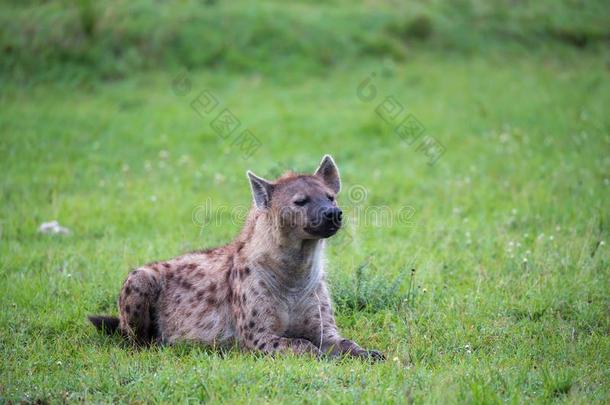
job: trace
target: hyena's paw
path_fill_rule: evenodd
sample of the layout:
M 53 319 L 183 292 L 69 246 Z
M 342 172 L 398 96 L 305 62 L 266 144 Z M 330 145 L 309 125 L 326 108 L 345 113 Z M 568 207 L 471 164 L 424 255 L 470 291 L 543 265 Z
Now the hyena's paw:
M 364 359 L 366 359 L 372 362 L 378 362 L 385 361 L 386 359 L 385 355 L 381 352 L 376 350 L 363 350 L 358 356 Z
M 292 338 L 289 345 L 295 354 L 306 355 L 310 355 L 316 358 L 322 358 L 323 354 L 312 342 L 306 339 L 300 338 Z
M 347 339 L 342 339 L 338 344 L 333 347 L 334 354 L 347 355 L 355 357 L 373 362 L 384 361 L 386 357 L 380 351 L 374 350 L 367 350 L 360 347 L 359 345 L 352 341 Z
M 322 356 L 322 352 L 309 340 L 301 338 L 290 338 L 275 336 L 262 341 L 256 340 L 253 342 L 248 341 L 243 342 L 245 346 L 251 350 L 256 350 L 266 354 L 274 355 L 277 353 L 287 353 L 291 352 L 297 355 L 309 355 L 318 358 Z

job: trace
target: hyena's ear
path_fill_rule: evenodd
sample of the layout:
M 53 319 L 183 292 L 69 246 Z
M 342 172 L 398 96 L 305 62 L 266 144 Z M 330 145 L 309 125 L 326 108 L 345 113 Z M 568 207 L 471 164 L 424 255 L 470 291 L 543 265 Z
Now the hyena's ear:
M 324 182 L 327 185 L 336 193 L 340 192 L 341 185 L 339 171 L 333 159 L 330 155 L 325 155 L 322 160 L 314 175 L 320 177 Z
M 270 205 L 271 194 L 273 189 L 273 184 L 266 180 L 255 175 L 255 174 L 248 170 L 247 175 L 249 179 L 254 201 L 257 207 L 263 209 L 268 208 Z

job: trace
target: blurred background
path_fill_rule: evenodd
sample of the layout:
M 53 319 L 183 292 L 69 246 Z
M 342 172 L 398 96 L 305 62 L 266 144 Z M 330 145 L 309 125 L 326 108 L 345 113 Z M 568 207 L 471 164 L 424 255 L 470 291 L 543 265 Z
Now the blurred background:
M 575 403 L 608 402 L 610 260 L 608 255 L 610 178 L 610 2 L 605 0 L 249 1 L 169 1 L 5 0 L 0 3 L 0 330 L 0 401 L 65 400 L 99 402 L 219 400 L 238 402 L 344 402 L 389 401 L 497 403 L 562 401 Z M 130 267 L 227 242 L 239 231 L 251 201 L 245 170 L 273 179 L 286 170 L 312 172 L 326 153 L 333 155 L 342 173 L 343 189 L 338 201 L 348 216 L 343 230 L 328 242 L 328 275 L 340 327 L 348 337 L 385 352 L 391 361 L 374 367 L 361 363 L 314 363 L 301 359 L 263 360 L 231 351 L 226 357 L 200 349 L 165 348 L 133 354 L 84 326 L 87 313 L 116 314 L 117 291 Z
M 400 63 L 421 52 L 459 55 L 503 51 L 553 52 L 562 47 L 576 49 L 600 48 L 608 39 L 608 2 L 571 0 L 553 1 L 502 0 L 483 1 L 469 0 L 448 1 L 434 0 L 417 2 L 401 1 L 302 1 L 286 3 L 278 1 L 251 2 L 247 1 L 114 1 L 100 2 L 85 0 L 63 1 L 26 1 L 3 1 L 1 20 L 2 72 L 23 80 L 38 78 L 69 78 L 73 80 L 94 77 L 116 79 L 149 70 L 205 69 L 270 75 L 285 74 L 321 74 L 335 67 L 362 62 L 363 58 L 376 60 L 385 59 Z

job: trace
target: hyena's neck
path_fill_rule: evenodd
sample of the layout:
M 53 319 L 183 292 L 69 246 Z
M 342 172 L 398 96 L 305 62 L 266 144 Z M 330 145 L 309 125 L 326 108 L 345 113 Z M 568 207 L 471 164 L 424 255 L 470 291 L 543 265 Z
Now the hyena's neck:
M 288 235 L 284 235 L 278 228 L 273 225 L 268 216 L 264 213 L 253 209 L 238 239 L 239 243 L 243 243 L 243 259 L 261 275 L 271 286 L 281 290 L 306 290 L 317 284 L 323 277 L 324 240 L 307 240 L 292 238 Z

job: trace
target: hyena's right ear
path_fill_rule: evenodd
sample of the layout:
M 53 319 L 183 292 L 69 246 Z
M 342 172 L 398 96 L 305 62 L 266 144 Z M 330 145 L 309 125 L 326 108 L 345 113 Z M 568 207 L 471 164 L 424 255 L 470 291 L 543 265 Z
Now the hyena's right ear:
M 257 207 L 257 208 L 264 209 L 270 207 L 271 194 L 273 190 L 273 184 L 266 180 L 255 175 L 255 174 L 248 170 L 247 175 L 249 179 L 254 201 Z

